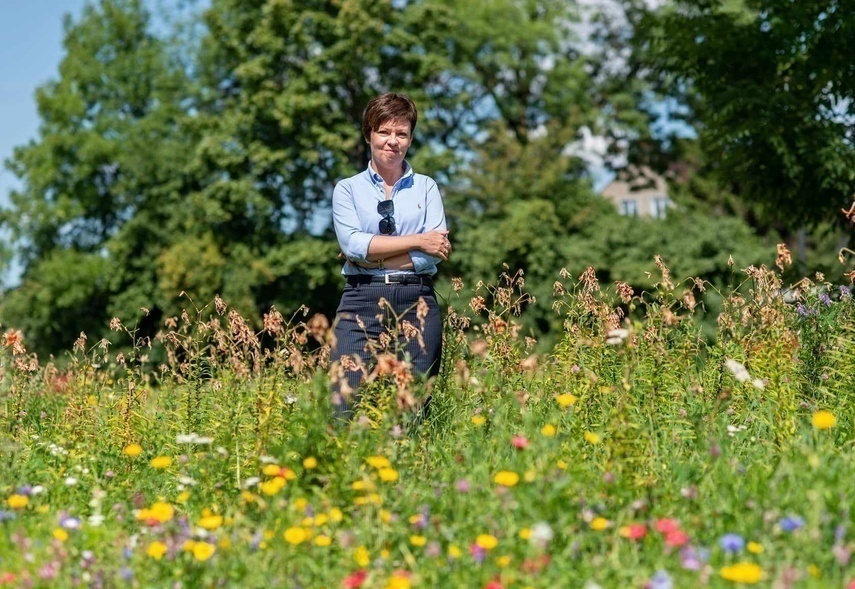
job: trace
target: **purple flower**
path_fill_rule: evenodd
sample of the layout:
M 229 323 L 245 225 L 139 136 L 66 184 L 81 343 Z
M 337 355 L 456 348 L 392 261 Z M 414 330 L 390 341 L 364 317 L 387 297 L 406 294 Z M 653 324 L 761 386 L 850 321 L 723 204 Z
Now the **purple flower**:
M 786 516 L 780 520 L 779 524 L 782 530 L 786 532 L 793 532 L 805 526 L 805 520 L 799 516 Z
M 65 516 L 60 519 L 59 524 L 62 528 L 74 530 L 80 528 L 83 522 L 78 518 L 70 516 Z
M 851 297 L 851 290 L 849 287 L 845 286 L 840 286 L 840 290 L 841 298 L 846 297 Z
M 744 548 L 745 544 L 743 537 L 738 534 L 732 533 L 728 533 L 721 537 L 719 541 L 719 545 L 724 551 L 734 553 L 740 552 Z
M 470 552 L 474 559 L 478 563 L 482 563 L 486 556 L 486 550 L 477 544 L 473 543 L 470 547 Z
M 824 292 L 820 295 L 819 299 L 825 306 L 829 306 L 833 303 L 832 302 L 828 294 Z
M 709 554 L 706 549 L 698 549 L 690 545 L 685 545 L 680 552 L 681 564 L 684 569 L 697 571 L 702 569 L 703 564 L 708 560 Z
M 14 512 L 0 509 L 0 523 L 7 521 L 15 520 L 17 516 Z
M 673 589 L 673 581 L 669 574 L 664 570 L 658 570 L 646 585 L 646 589 Z

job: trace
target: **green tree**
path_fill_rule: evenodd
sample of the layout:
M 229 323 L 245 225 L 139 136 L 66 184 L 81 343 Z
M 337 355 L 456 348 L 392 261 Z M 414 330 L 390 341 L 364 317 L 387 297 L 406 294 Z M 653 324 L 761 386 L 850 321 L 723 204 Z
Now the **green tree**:
M 689 108 L 686 114 L 724 182 L 730 183 L 734 193 L 758 206 L 765 218 L 792 229 L 840 218 L 837 211 L 850 203 L 855 183 L 855 152 L 852 117 L 849 107 L 855 95 L 855 79 L 851 65 L 855 13 L 845 1 L 827 0 L 812 2 L 789 2 L 777 0 L 675 0 L 647 14 L 638 29 L 638 45 L 664 92 L 681 100 Z
M 53 318 L 39 328 L 33 323 L 61 312 L 92 323 L 79 327 L 96 332 L 106 327 L 115 293 L 135 299 L 136 307 L 152 305 L 156 280 L 155 261 L 162 243 L 169 241 L 164 220 L 174 202 L 192 137 L 177 131 L 184 113 L 182 103 L 186 82 L 183 72 L 169 62 L 163 44 L 150 31 L 150 17 L 140 0 L 105 0 L 86 7 L 77 22 L 66 18 L 64 45 L 66 53 L 59 67 L 59 78 L 41 87 L 36 95 L 41 123 L 38 139 L 16 149 L 7 166 L 22 180 L 23 188 L 10 194 L 11 207 L 3 211 L 0 221 L 20 253 L 24 266 L 22 285 L 3 302 L 3 322 L 31 322 L 33 334 L 45 334 L 36 349 L 55 350 L 69 346 L 80 329 L 54 329 L 62 323 Z M 76 260 L 93 284 L 85 289 L 80 280 L 59 280 L 60 261 Z

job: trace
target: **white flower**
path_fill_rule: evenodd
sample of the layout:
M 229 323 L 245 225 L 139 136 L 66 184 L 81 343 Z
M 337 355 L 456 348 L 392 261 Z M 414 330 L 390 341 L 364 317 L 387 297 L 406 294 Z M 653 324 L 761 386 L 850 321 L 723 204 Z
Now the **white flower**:
M 279 461 L 275 458 L 270 456 L 264 455 L 259 457 L 259 461 L 264 464 L 278 464 Z
M 229 453 L 228 450 L 221 446 L 216 447 L 216 452 L 225 457 L 229 457 Z
M 66 486 L 70 486 L 69 487 L 77 485 L 78 481 L 78 479 L 74 477 L 67 477 L 64 482 Z
M 752 380 L 752 384 L 758 389 L 760 390 L 764 390 L 765 386 L 765 384 L 763 380 L 758 378 L 756 378 Z
M 751 379 L 750 375 L 746 368 L 740 363 L 732 359 L 726 359 L 725 365 L 732 374 L 733 374 L 737 381 L 743 383 Z
M 546 522 L 541 521 L 533 525 L 531 529 L 530 543 L 543 547 L 547 545 L 554 537 L 554 533 L 550 525 Z
M 95 527 L 99 526 L 105 521 L 105 516 L 99 513 L 96 513 L 89 516 L 88 521 L 89 525 Z
M 292 405 L 297 402 L 297 397 L 295 396 L 289 395 L 284 398 L 285 403 L 291 405 Z
M 45 491 L 45 488 L 41 485 L 36 485 L 31 489 L 31 493 L 33 496 L 41 494 Z
M 620 345 L 629 335 L 629 330 L 621 328 L 619 329 L 614 329 L 610 330 L 607 334 L 606 344 L 611 345 Z
M 728 425 L 727 430 L 728 436 L 732 437 L 736 434 L 747 429 L 747 426 L 743 425 L 738 426 L 732 425 Z
M 243 488 L 249 488 L 254 487 L 260 483 L 261 481 L 260 477 L 250 477 L 245 480 L 243 484 Z
M 213 438 L 209 437 L 203 437 L 201 436 L 196 438 L 195 443 L 201 445 L 210 444 L 213 442 Z
M 181 484 L 188 486 L 194 486 L 198 484 L 198 482 L 192 478 L 187 476 L 182 475 L 178 479 Z

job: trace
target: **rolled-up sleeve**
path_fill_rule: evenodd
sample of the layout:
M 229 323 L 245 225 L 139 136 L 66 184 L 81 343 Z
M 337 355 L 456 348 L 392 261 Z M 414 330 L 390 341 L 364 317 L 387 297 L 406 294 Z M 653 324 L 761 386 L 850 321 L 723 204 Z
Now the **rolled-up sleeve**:
M 426 194 L 425 221 L 422 233 L 438 230 L 444 230 L 447 228 L 442 199 L 438 186 L 433 180 L 429 180 Z M 421 251 L 414 250 L 409 253 L 413 263 L 415 273 L 422 273 L 429 268 L 433 268 L 443 260 L 440 258 L 428 255 Z
M 360 222 L 356 208 L 352 188 L 348 182 L 342 181 L 337 184 L 333 193 L 333 215 L 334 227 L 339 245 L 342 252 L 349 261 L 368 263 L 367 256 L 370 242 L 374 235 L 361 230 Z

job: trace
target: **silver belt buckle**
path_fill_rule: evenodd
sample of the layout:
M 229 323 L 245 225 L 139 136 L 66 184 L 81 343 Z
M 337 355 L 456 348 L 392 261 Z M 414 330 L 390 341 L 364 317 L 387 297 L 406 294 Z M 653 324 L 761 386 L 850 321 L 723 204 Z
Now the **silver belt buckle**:
M 390 274 L 385 274 L 384 277 L 384 281 L 386 285 L 394 284 L 394 282 L 390 282 L 389 277 L 392 275 Z

